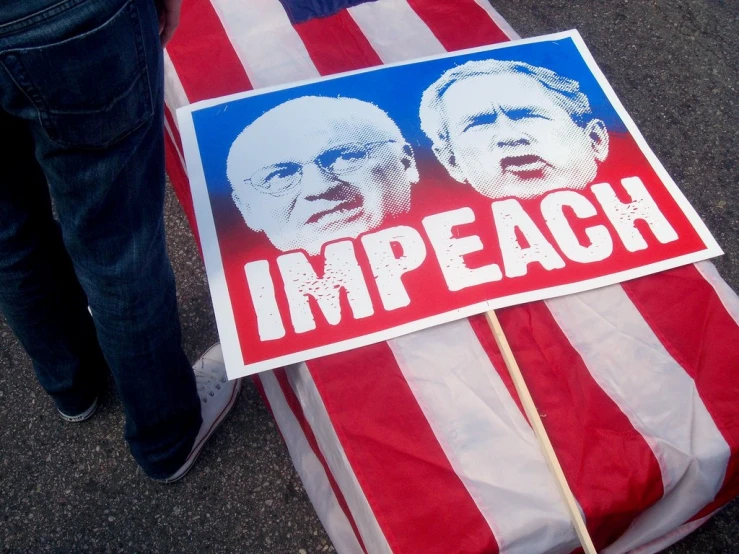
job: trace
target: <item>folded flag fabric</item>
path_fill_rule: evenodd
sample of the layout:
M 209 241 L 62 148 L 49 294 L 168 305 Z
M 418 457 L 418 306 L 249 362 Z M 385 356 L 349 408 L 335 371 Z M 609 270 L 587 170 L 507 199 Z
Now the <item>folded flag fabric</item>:
M 276 419 L 297 470 L 329 536 L 339 553 L 491 553 L 573 552 L 579 546 L 575 533 L 483 315 L 476 316 L 381 343 L 258 375 L 256 379 Z M 739 299 L 707 261 L 593 291 L 499 310 L 498 314 L 599 552 L 658 552 L 690 532 L 739 493 Z M 195 224 L 174 111 L 179 107 L 206 98 L 513 39 L 518 36 L 485 0 L 184 0 L 180 29 L 165 53 L 167 165 L 171 180 L 195 231 Z

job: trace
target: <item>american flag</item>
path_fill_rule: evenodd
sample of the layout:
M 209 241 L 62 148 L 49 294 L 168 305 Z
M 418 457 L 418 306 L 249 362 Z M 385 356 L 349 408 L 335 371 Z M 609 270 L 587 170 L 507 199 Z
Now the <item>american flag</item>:
M 296 468 L 333 544 L 339 553 L 494 553 L 572 552 L 579 543 L 484 317 L 476 316 L 375 345 L 260 374 L 256 378 L 278 424 Z M 499 310 L 499 316 L 598 550 L 606 553 L 657 552 L 691 532 L 739 492 L 739 299 L 708 261 L 594 291 Z M 485 0 L 184 0 L 180 28 L 165 53 L 167 169 L 194 230 L 194 217 L 174 111 L 180 106 L 207 98 L 518 38 L 515 32 Z

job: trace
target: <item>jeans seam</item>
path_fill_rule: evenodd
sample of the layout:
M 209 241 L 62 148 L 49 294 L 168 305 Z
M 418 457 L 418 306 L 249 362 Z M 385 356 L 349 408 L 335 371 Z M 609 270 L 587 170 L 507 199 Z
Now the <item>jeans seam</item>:
M 137 6 L 135 0 L 130 3 L 132 17 L 136 20 L 136 25 L 139 31 L 136 37 L 136 44 L 139 66 L 143 65 L 143 69 L 146 75 L 146 79 L 148 87 L 148 106 L 150 114 L 153 116 L 154 112 L 154 95 L 153 93 L 151 76 L 143 42 L 145 33 L 142 24 L 138 6 Z
M 131 135 L 142 127 L 155 113 L 151 76 L 148 66 L 143 42 L 144 32 L 141 22 L 141 18 L 135 0 L 126 0 L 123 6 L 101 25 L 106 24 L 116 17 L 124 10 L 128 10 L 135 30 L 133 37 L 136 49 L 138 78 L 146 77 L 146 83 L 132 83 L 122 96 L 130 93 L 134 87 L 145 87 L 148 92 L 148 99 L 142 115 L 132 126 L 128 131 L 102 144 L 86 147 L 87 150 L 103 150 Z M 15 57 L 13 52 L 25 49 L 19 48 L 8 50 L 4 56 L 0 57 L 0 62 L 13 83 L 26 97 L 37 112 L 37 120 L 48 140 L 57 145 L 66 148 L 72 146 L 69 142 L 60 140 L 51 136 L 49 129 L 55 128 L 51 115 L 63 113 L 58 110 L 52 110 L 46 104 L 42 96 L 34 93 L 36 89 L 32 81 L 27 78 L 22 62 Z M 16 70 L 17 76 L 6 66 L 11 60 Z M 69 0 L 69 6 L 82 0 Z M 59 6 L 58 4 L 47 9 L 47 11 Z
M 0 60 L 0 65 L 5 71 L 11 81 L 22 94 L 27 98 L 29 102 L 34 108 L 36 110 L 38 123 L 44 129 L 45 135 L 46 133 L 43 121 L 43 114 L 46 109 L 43 99 L 40 95 L 34 95 L 38 97 L 38 102 L 34 100 L 34 99 L 18 81 L 13 73 L 7 68 L 7 60 L 8 56 L 6 56 L 6 61 Z M 43 104 L 44 110 L 40 109 L 38 104 Z M 34 89 L 32 83 L 30 83 L 30 88 Z
M 6 36 L 22 30 L 30 26 L 65 12 L 66 11 L 87 0 L 63 0 L 58 3 L 48 7 L 36 13 L 25 16 L 18 20 L 0 24 L 0 36 Z

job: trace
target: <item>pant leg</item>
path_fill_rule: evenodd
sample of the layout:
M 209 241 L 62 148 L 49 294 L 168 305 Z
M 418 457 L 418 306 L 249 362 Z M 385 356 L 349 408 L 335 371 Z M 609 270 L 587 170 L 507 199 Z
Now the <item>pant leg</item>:
M 9 324 L 31 358 L 39 381 L 62 411 L 69 414 L 81 413 L 91 405 L 97 394 L 106 372 L 106 365 L 99 347 L 93 323 L 87 308 L 87 299 L 74 273 L 72 264 L 62 242 L 59 226 L 54 220 L 46 180 L 33 155 L 34 148 L 27 123 L 0 111 L 0 139 L 6 147 L 3 161 L 0 165 L 0 306 Z
M 200 405 L 191 368 L 181 348 L 174 279 L 165 244 L 163 218 L 164 178 L 163 125 L 163 68 L 156 11 L 151 0 L 99 0 L 95 2 L 68 1 L 67 10 L 48 10 L 26 27 L 15 28 L 4 45 L 0 36 L 0 61 L 27 102 L 18 94 L 6 103 L 31 122 L 36 149 L 36 157 L 47 178 L 61 224 L 63 240 L 91 308 L 99 342 L 127 414 L 126 435 L 132 453 L 144 470 L 153 477 L 166 477 L 178 469 L 189 452 L 200 425 Z

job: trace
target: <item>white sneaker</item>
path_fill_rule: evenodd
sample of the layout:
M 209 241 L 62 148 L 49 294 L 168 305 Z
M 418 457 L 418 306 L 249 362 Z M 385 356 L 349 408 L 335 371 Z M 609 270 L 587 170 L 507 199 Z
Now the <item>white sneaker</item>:
M 198 394 L 200 398 L 202 423 L 190 453 L 181 468 L 168 478 L 158 480 L 165 483 L 173 483 L 184 477 L 193 465 L 205 444 L 215 430 L 226 417 L 234 405 L 242 386 L 241 379 L 228 381 L 220 342 L 208 349 L 194 365 L 194 370 Z
M 94 415 L 98 406 L 98 397 L 96 397 L 90 407 L 89 407 L 84 411 L 78 414 L 71 415 L 63 412 L 57 407 L 57 410 L 62 419 L 66 421 L 75 423 L 85 421 Z

